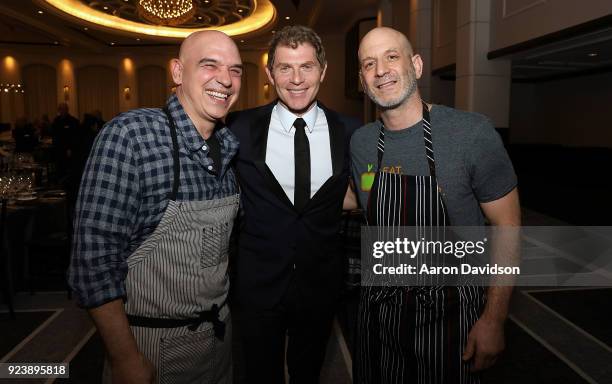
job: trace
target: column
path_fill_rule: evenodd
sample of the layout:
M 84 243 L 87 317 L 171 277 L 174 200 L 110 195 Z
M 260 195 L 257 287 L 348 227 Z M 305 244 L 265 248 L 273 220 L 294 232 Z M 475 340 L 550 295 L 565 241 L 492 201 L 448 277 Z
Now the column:
M 396 0 L 398 4 L 397 8 L 400 14 L 404 14 L 404 8 L 408 13 L 408 23 L 406 23 L 406 17 L 397 21 L 394 28 L 399 30 L 407 36 L 412 44 L 414 52 L 420 55 L 423 61 L 423 73 L 421 78 L 418 82 L 419 86 L 419 90 L 423 99 L 427 101 L 431 101 L 431 75 L 432 53 L 431 47 L 432 41 L 432 5 L 431 0 Z
M 488 60 L 486 56 L 489 50 L 490 22 L 490 12 L 491 0 L 463 0 L 457 2 L 456 78 L 455 103 L 456 108 L 484 114 L 493 120 L 495 127 L 507 129 L 509 125 L 510 88 L 511 84 L 511 62 L 507 60 Z

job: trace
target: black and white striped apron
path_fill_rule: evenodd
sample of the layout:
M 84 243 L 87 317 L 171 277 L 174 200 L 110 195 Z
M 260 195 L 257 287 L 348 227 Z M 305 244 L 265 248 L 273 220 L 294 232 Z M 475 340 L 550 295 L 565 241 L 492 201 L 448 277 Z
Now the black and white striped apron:
M 169 120 L 173 144 L 174 177 L 173 190 L 161 221 L 151 236 L 145 240 L 127 260 L 129 269 L 126 279 L 127 300 L 125 304 L 125 310 L 140 351 L 153 363 L 157 370 L 156 383 L 213 383 L 232 384 L 231 352 L 231 321 L 228 307 L 225 303 L 229 287 L 229 281 L 227 273 L 229 240 L 239 203 L 239 195 L 212 200 L 176 202 L 180 176 L 180 167 L 175 123 L 169 113 L 165 111 Z M 111 373 L 107 362 L 103 382 L 110 383 Z
M 478 318 L 483 302 L 482 288 L 473 287 L 450 287 L 438 286 L 430 283 L 425 286 L 403 287 L 387 287 L 363 286 L 361 290 L 355 371 L 355 384 L 397 383 L 434 384 L 471 384 L 479 383 L 478 375 L 471 373 L 469 363 L 462 362 L 462 354 L 466 344 L 469 331 Z M 381 124 L 377 146 L 378 170 L 368 198 L 367 215 L 368 225 L 378 227 L 380 231 L 394 231 L 393 227 L 403 226 L 416 227 L 420 229 L 442 228 L 450 224 L 443 196 L 437 182 L 430 119 L 427 105 L 423 103 L 423 129 L 425 152 L 431 176 L 405 175 L 381 171 L 385 139 L 384 128 Z

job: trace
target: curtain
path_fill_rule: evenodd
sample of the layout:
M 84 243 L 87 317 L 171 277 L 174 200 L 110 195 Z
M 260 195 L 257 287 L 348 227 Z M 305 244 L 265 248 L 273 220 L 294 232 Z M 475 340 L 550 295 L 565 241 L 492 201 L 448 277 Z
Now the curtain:
M 89 66 L 77 69 L 77 84 L 78 106 L 81 118 L 86 113 L 90 113 L 97 110 L 101 111 L 103 119 L 107 121 L 111 119 L 117 115 L 119 110 L 119 100 L 118 73 L 115 68 L 103 66 Z
M 138 80 L 138 107 L 162 107 L 165 105 L 169 89 L 167 86 L 166 70 L 162 67 L 158 66 L 144 66 L 139 69 L 137 74 Z
M 42 117 L 45 113 L 51 121 L 56 114 L 58 105 L 57 94 L 57 80 L 55 68 L 42 64 L 34 64 L 23 67 L 22 71 L 22 77 L 25 91 L 24 95 L 25 101 L 25 114 L 27 119 L 32 122 Z

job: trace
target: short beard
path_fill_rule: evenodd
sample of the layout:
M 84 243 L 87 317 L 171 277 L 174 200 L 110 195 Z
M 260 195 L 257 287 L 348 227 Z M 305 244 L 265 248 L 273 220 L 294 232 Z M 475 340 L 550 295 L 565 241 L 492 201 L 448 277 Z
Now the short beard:
M 407 86 L 403 91 L 397 98 L 392 100 L 384 101 L 380 99 L 371 91 L 369 87 L 365 87 L 367 94 L 370 98 L 377 106 L 383 110 L 390 110 L 395 109 L 401 105 L 414 94 L 417 88 L 417 82 L 416 77 L 413 72 L 408 75 L 408 82 Z

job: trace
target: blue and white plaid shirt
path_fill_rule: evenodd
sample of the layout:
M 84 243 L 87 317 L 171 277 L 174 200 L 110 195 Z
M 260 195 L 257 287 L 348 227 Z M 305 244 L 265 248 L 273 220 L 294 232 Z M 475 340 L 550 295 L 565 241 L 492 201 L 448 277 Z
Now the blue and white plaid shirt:
M 76 295 L 78 304 L 84 307 L 96 307 L 118 298 L 125 298 L 126 294 L 124 282 L 128 271 L 126 259 L 155 229 L 161 220 L 169 201 L 173 179 L 172 141 L 166 117 L 162 109 L 138 109 L 121 114 L 106 124 L 96 139 L 85 168 L 76 205 L 71 263 L 69 270 L 69 282 Z M 221 150 L 221 169 L 218 176 L 207 169 L 213 162 L 208 156 L 208 147 L 185 112 L 175 94 L 168 99 L 167 106 L 176 123 L 181 171 L 177 201 L 190 201 L 207 200 L 226 197 L 237 193 L 236 179 L 230 164 L 238 149 L 238 139 L 225 127 L 215 131 Z

